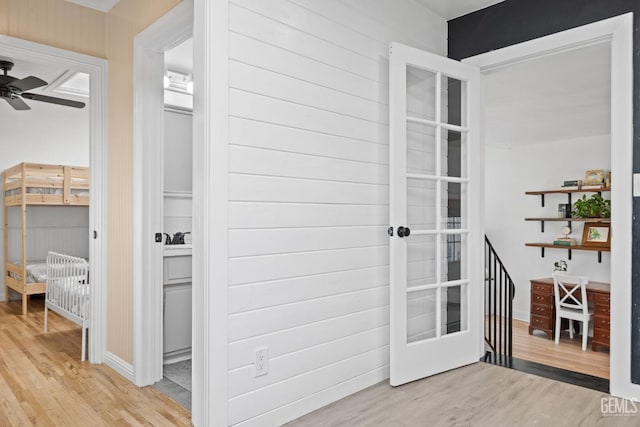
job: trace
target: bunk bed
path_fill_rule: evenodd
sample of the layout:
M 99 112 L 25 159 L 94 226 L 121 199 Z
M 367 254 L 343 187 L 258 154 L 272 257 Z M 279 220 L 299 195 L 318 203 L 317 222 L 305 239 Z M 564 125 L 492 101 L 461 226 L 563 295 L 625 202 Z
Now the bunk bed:
M 27 206 L 89 206 L 89 169 L 85 167 L 28 163 L 21 163 L 4 171 L 3 176 L 4 200 L 4 243 L 5 265 L 4 277 L 5 283 L 5 301 L 9 301 L 9 288 L 22 295 L 22 314 L 27 314 L 27 303 L 29 295 L 44 294 L 46 289 L 46 263 L 42 261 L 31 263 L 27 260 Z M 19 207 L 21 219 L 21 244 L 19 261 L 11 261 L 9 257 L 9 211 L 10 207 Z

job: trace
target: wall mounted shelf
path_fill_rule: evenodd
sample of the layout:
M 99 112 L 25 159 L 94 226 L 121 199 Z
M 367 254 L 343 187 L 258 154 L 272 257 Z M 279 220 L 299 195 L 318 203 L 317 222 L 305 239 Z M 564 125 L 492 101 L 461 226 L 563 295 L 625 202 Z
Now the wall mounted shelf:
M 571 260 L 573 250 L 590 251 L 595 251 L 598 255 L 598 262 L 600 263 L 602 259 L 602 252 L 609 252 L 610 248 L 595 247 L 576 245 L 569 246 L 561 245 L 555 245 L 551 243 L 525 243 L 526 246 L 533 247 L 539 247 L 541 250 L 541 256 L 545 257 L 545 248 L 558 249 L 563 249 L 568 251 L 568 259 Z M 545 203 L 545 195 L 550 194 L 566 194 L 568 198 L 568 204 L 571 205 L 572 193 L 595 193 L 600 194 L 603 192 L 610 192 L 612 188 L 588 189 L 584 189 L 558 189 L 550 190 L 528 191 L 524 193 L 527 195 L 537 195 L 541 196 L 541 206 L 544 207 Z M 546 221 L 559 222 L 566 222 L 570 228 L 572 222 L 594 222 L 611 223 L 610 218 L 582 218 L 572 217 L 568 218 L 564 217 L 533 217 L 531 218 L 525 218 L 525 221 L 539 221 L 541 224 L 541 232 L 544 232 L 544 224 Z
M 603 192 L 610 192 L 612 188 L 608 188 L 592 189 L 559 189 L 549 190 L 529 191 L 524 193 L 527 195 L 541 195 L 541 206 L 544 207 L 545 205 L 545 195 L 550 194 L 567 194 L 568 198 L 568 203 L 571 204 L 571 195 L 574 193 L 596 193 L 600 194 Z

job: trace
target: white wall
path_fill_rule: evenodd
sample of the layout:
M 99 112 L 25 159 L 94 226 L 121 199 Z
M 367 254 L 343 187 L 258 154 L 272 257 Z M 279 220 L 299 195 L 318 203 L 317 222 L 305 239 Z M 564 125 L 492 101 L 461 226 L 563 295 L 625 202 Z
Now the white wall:
M 277 425 L 387 378 L 389 359 L 389 281 L 388 258 L 388 42 L 396 41 L 445 55 L 447 24 L 413 2 L 404 2 L 400 9 L 395 1 L 317 0 L 234 0 L 230 2 L 230 142 L 229 377 L 229 423 L 249 425 Z M 254 379 L 254 349 L 269 348 L 269 374 Z
M 514 318 L 529 321 L 530 294 L 529 281 L 535 278 L 550 277 L 554 262 L 562 259 L 568 261 L 568 273 L 588 276 L 590 280 L 609 282 L 610 268 L 610 253 L 602 252 L 602 263 L 597 263 L 597 252 L 572 251 L 572 261 L 568 260 L 568 250 L 545 249 L 545 258 L 541 257 L 540 248 L 525 247 L 526 242 L 550 242 L 561 234 L 560 230 L 567 222 L 545 222 L 545 232 L 541 233 L 540 221 L 524 221 L 524 217 L 557 217 L 558 203 L 567 203 L 567 195 L 545 195 L 545 208 L 541 207 L 540 196 L 527 196 L 524 192 L 560 188 L 564 180 L 583 179 L 586 169 L 601 169 L 610 170 L 610 139 L 607 135 L 566 141 L 557 141 L 527 145 L 510 149 L 487 145 L 485 166 L 486 188 L 485 210 L 486 232 L 515 283 Z M 581 241 L 583 224 L 573 221 L 571 237 Z M 571 197 L 573 202 L 583 194 L 575 194 Z M 610 193 L 603 193 L 603 197 L 609 198 Z
M 0 103 L 0 122 L 2 129 L 2 136 L 0 140 L 0 172 L 21 162 L 56 164 L 64 164 L 78 166 L 89 166 L 89 108 L 77 109 L 35 102 L 29 102 L 32 110 L 19 112 L 15 111 L 4 102 Z M 88 233 L 88 209 L 83 209 L 84 213 L 75 212 L 78 208 L 71 208 L 74 213 L 69 216 L 69 211 L 53 208 L 44 208 L 45 214 L 35 212 L 29 216 L 28 224 L 44 237 L 47 233 L 40 233 L 45 227 L 56 225 L 55 232 L 72 240 L 62 242 L 62 248 L 72 247 L 80 251 L 86 246 L 87 252 L 84 256 L 88 256 L 88 234 L 86 242 L 73 243 L 71 236 L 82 233 L 77 227 L 84 227 Z M 42 245 L 47 245 L 46 241 L 51 235 L 38 243 L 38 248 L 28 247 L 29 255 L 40 258 Z M 4 276 L 0 288 L 0 298 L 4 298 Z M 4 260 L 4 245 L 0 245 L 0 259 Z M 10 227 L 20 226 L 20 222 L 11 220 Z M 0 227 L 0 239 L 4 240 L 4 227 Z M 5 209 L 0 209 L 0 217 L 4 225 L 3 213 Z M 69 224 L 69 218 L 77 219 L 77 223 Z M 28 211 L 34 211 L 40 208 L 32 208 Z

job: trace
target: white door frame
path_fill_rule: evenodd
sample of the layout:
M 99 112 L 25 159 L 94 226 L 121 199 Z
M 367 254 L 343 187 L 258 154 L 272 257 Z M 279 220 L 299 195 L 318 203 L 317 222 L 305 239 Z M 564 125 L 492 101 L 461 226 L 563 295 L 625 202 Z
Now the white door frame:
M 107 234 L 106 229 L 107 203 L 107 102 L 108 64 L 106 60 L 87 55 L 3 35 L 0 35 L 0 53 L 17 61 L 27 61 L 87 73 L 90 77 L 90 97 L 88 102 L 90 110 L 90 133 L 89 137 L 90 153 L 90 218 L 89 227 L 93 235 L 89 247 L 91 286 L 90 303 L 91 311 L 90 315 L 89 354 L 89 361 L 96 364 L 103 363 L 106 347 L 106 295 L 107 279 L 106 254 Z
M 133 353 L 133 371 L 134 383 L 139 386 L 150 385 L 162 379 L 163 371 L 163 264 L 163 240 L 155 243 L 154 234 L 163 231 L 163 192 L 164 152 L 163 148 L 164 126 L 164 89 L 162 83 L 165 69 L 163 53 L 190 38 L 193 32 L 193 1 L 185 0 L 136 36 L 134 40 L 134 185 L 133 189 L 134 209 Z
M 192 420 L 195 426 L 228 426 L 228 254 L 229 164 L 229 1 L 195 0 L 194 19 L 194 72 L 194 140 L 193 150 L 194 162 L 193 203 L 193 371 Z
M 463 61 L 480 67 L 482 73 L 531 59 L 586 46 L 594 43 L 611 42 L 611 165 L 614 182 L 611 193 L 612 209 L 611 281 L 610 394 L 621 397 L 640 399 L 640 385 L 631 383 L 631 300 L 632 200 L 633 113 L 633 13 L 619 16 L 468 58 Z

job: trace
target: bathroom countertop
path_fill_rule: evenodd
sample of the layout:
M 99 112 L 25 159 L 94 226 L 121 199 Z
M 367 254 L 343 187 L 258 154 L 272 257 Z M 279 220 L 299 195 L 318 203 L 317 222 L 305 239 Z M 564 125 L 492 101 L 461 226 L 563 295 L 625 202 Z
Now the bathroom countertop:
M 177 244 L 175 245 L 164 245 L 163 250 L 163 254 L 165 257 L 176 256 L 183 256 L 192 254 L 192 244 Z

